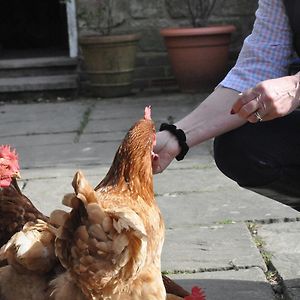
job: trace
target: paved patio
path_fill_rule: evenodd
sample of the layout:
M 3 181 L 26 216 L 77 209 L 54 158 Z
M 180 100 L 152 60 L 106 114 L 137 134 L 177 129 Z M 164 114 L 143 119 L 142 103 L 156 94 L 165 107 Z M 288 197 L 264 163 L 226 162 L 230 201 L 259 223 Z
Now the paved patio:
M 204 288 L 208 300 L 241 300 L 300 299 L 300 230 L 299 213 L 288 207 L 274 201 L 241 188 L 227 178 L 216 168 L 211 153 L 211 140 L 192 149 L 184 161 L 172 163 L 164 173 L 155 176 L 155 187 L 156 198 L 163 213 L 167 229 L 162 261 L 163 270 L 188 289 L 195 284 Z M 75 170 L 82 169 L 92 184 L 97 184 L 107 171 L 118 145 L 129 127 L 142 116 L 145 105 L 151 104 L 153 108 L 153 118 L 157 126 L 162 122 L 179 119 L 195 107 L 205 95 L 174 94 L 138 96 L 104 100 L 94 99 L 76 99 L 66 102 L 14 104 L 3 102 L 0 106 L 0 144 L 10 144 L 18 149 L 22 171 L 23 190 L 44 213 L 48 214 L 52 209 L 61 207 L 60 201 L 65 193 L 72 191 L 71 183 Z

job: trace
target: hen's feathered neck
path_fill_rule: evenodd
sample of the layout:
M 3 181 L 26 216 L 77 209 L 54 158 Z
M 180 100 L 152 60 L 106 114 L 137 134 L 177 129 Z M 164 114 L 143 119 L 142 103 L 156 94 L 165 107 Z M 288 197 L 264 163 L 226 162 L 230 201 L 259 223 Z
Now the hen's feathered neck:
M 100 183 L 95 190 L 109 190 L 113 189 L 119 192 L 128 192 L 132 195 L 140 196 L 144 199 L 153 199 L 154 194 L 153 189 L 152 160 L 152 154 L 153 144 L 155 140 L 155 128 L 153 122 L 148 119 L 141 119 L 128 132 L 118 150 L 114 158 L 112 165 L 105 178 Z

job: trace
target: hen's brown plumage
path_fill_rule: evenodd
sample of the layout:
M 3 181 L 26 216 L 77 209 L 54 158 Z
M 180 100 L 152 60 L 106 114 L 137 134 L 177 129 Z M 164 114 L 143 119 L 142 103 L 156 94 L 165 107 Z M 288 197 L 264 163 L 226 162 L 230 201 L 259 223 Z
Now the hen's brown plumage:
M 155 129 L 153 123 L 146 113 L 145 118 L 136 123 L 130 130 L 118 150 L 108 174 L 94 190 L 88 183 L 81 172 L 76 173 L 73 182 L 75 196 L 65 199 L 73 209 L 64 225 L 56 242 L 56 252 L 61 262 L 88 299 L 148 299 L 165 300 L 166 296 L 165 290 L 161 276 L 160 259 L 164 236 L 164 223 L 154 198 L 151 155 L 155 138 Z M 59 292 L 59 288 L 55 288 L 54 294 Z
M 31 221 L 35 221 L 39 219 L 46 221 L 49 219 L 39 211 L 38 211 L 29 199 L 24 195 L 22 193 L 19 187 L 15 178 L 13 178 L 11 183 L 9 187 L 0 188 L 0 247 L 6 243 L 16 232 L 20 231 L 27 222 Z
M 54 244 L 56 229 L 51 225 L 39 219 L 34 222 L 27 222 L 24 226 L 22 230 L 14 234 L 10 240 L 0 249 L 0 259 L 8 261 L 8 266 L 0 268 L 0 299 L 11 300 L 44 300 L 48 299 L 49 291 L 49 282 L 55 275 L 55 267 L 59 264 L 54 252 Z
M 22 230 L 13 235 L 13 237 L 0 249 L 0 259 L 2 260 L 6 259 L 10 265 L 14 267 L 19 273 L 25 273 L 29 271 L 31 272 L 43 274 L 52 270 L 57 263 L 57 260 L 54 251 L 54 244 L 56 228 L 49 224 L 39 219 L 35 222 L 27 222 L 24 226 Z

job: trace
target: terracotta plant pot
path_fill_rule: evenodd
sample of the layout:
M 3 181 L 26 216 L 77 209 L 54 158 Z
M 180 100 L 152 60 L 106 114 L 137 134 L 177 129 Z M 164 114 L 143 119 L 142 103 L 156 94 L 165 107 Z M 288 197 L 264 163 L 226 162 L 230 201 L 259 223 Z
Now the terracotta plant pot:
M 96 96 L 105 97 L 115 97 L 127 95 L 131 93 L 135 63 L 136 52 L 137 48 L 137 43 L 139 39 L 139 35 L 133 34 L 128 35 L 108 36 L 93 35 L 91 36 L 82 36 L 79 40 L 84 61 L 85 68 L 89 81 L 89 85 L 93 94 Z
M 231 33 L 235 31 L 235 27 L 231 25 L 222 25 L 220 26 L 214 26 L 198 28 L 170 28 L 162 29 L 160 32 L 164 39 L 168 54 L 174 74 L 180 88 L 182 92 L 195 93 L 204 89 L 202 88 L 210 87 L 218 83 L 225 74 L 227 68 L 228 56 Z

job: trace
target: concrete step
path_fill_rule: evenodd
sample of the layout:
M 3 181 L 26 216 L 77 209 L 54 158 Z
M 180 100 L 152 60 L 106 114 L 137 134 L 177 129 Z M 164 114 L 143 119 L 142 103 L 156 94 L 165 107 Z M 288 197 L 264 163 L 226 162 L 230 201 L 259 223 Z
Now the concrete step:
M 9 93 L 13 92 L 17 93 L 22 92 L 47 91 L 56 90 L 65 90 L 76 89 L 78 84 L 77 82 L 78 78 L 77 74 L 73 75 L 66 75 L 62 75 L 40 76 L 31 76 L 12 78 L 0 78 L 0 93 Z
M 75 58 L 61 56 L 59 57 L 46 57 L 34 58 L 16 59 L 12 59 L 0 60 L 0 78 L 4 78 L 9 77 L 14 78 L 18 77 L 35 76 L 54 75 L 71 74 L 75 74 L 77 71 L 78 60 Z

